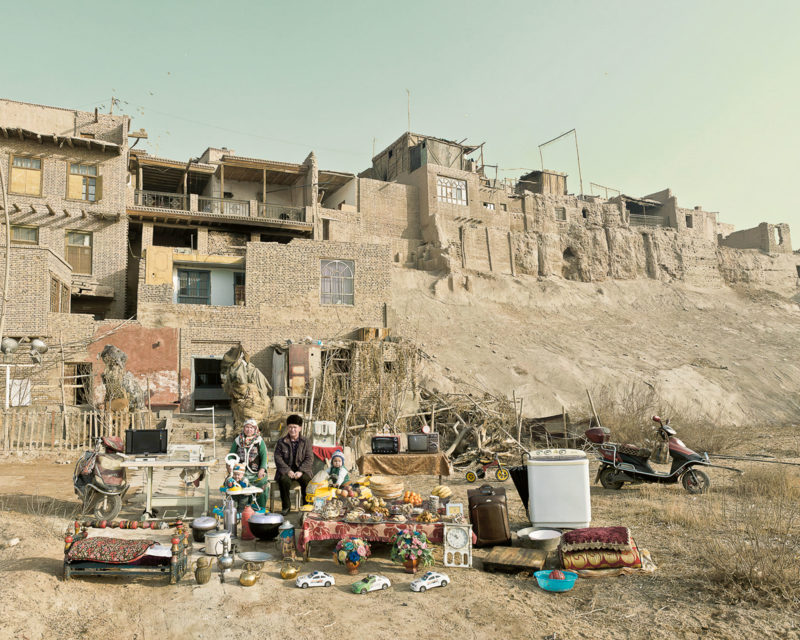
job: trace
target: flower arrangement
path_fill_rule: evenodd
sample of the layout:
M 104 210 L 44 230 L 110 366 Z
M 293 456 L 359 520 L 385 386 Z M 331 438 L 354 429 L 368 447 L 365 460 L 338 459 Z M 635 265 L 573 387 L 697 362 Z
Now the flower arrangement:
M 406 529 L 394 535 L 392 540 L 391 560 L 396 563 L 403 563 L 409 560 L 417 560 L 419 565 L 425 567 L 434 565 L 434 561 L 427 537 L 425 533 L 409 529 Z
M 370 548 L 367 542 L 360 538 L 350 537 L 352 538 L 341 539 L 336 546 L 334 557 L 338 564 L 344 565 L 348 562 L 358 564 L 366 559 L 371 555 Z

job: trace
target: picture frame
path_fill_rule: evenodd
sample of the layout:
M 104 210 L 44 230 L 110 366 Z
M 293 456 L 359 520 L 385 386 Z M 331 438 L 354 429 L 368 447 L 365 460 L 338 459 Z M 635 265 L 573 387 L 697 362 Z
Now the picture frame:
M 459 515 L 463 516 L 464 514 L 463 507 L 463 503 L 451 503 L 446 504 L 446 516 L 454 516 Z
M 313 508 L 314 513 L 321 513 L 323 512 L 326 501 L 325 497 L 314 497 Z

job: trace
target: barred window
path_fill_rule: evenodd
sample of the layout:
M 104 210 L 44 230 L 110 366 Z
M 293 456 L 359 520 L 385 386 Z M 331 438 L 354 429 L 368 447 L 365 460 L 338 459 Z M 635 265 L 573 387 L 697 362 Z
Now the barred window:
M 441 176 L 437 176 L 437 195 L 438 201 L 458 205 L 467 205 L 467 186 L 465 181 Z
M 66 231 L 66 241 L 65 258 L 67 263 L 71 265 L 73 272 L 80 274 L 92 274 L 92 232 L 70 231 Z
M 16 243 L 33 244 L 39 244 L 39 227 L 18 225 L 11 225 L 11 241 Z
M 177 301 L 180 304 L 202 304 L 206 305 L 210 304 L 210 271 L 183 269 L 178 270 L 179 287 Z
M 321 304 L 354 306 L 354 262 L 350 260 L 321 260 Z
M 490 202 L 484 202 L 483 205 L 485 209 L 493 211 L 495 210 L 495 204 Z

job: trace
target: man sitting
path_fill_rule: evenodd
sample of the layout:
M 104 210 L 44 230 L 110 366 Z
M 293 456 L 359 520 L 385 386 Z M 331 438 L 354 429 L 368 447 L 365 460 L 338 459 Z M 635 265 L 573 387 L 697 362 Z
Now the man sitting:
M 291 509 L 290 491 L 293 482 L 298 482 L 301 488 L 301 495 L 305 496 L 307 486 L 311 479 L 312 473 L 312 448 L 311 443 L 300 435 L 303 421 L 302 417 L 296 414 L 291 414 L 287 420 L 287 435 L 277 441 L 274 454 L 276 469 L 275 478 L 279 486 L 283 515 L 288 514 Z

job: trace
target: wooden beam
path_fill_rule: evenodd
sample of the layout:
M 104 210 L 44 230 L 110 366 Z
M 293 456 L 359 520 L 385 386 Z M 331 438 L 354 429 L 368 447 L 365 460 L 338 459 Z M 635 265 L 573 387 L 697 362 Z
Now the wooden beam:
M 74 148 L 74 146 L 72 140 L 69 138 L 65 138 L 66 143 L 67 143 L 70 148 Z
M 87 218 L 87 213 L 85 209 L 81 209 L 81 217 L 83 218 Z
M 19 213 L 21 210 L 17 204 L 15 203 L 11 205 L 15 213 Z
M 35 206 L 36 205 L 31 204 L 28 206 L 30 206 L 31 212 L 35 214 L 39 212 L 37 210 Z
M 21 128 L 18 128 L 17 130 L 19 138 L 22 141 L 24 141 L 24 136 Z
M 5 138 L 9 138 L 9 134 L 7 128 L 3 127 L 1 129 L 3 133 Z
M 37 134 L 37 140 L 39 144 L 41 144 L 43 143 L 42 136 L 39 134 Z
M 56 215 L 56 213 L 52 207 L 48 204 L 45 205 L 48 211 L 48 214 L 52 216 Z
M 64 208 L 63 211 L 65 216 L 67 217 L 71 217 L 71 215 L 68 210 L 69 209 Z
M 59 143 L 58 142 L 58 139 L 56 135 L 57 134 L 52 134 L 53 142 L 55 144 Z

